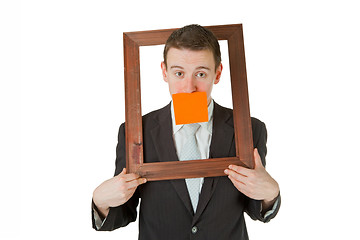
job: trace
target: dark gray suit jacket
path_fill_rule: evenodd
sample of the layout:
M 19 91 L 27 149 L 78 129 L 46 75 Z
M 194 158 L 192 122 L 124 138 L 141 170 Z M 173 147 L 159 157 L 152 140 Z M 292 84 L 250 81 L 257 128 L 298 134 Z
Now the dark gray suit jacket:
M 261 201 L 250 199 L 237 190 L 228 178 L 226 176 L 205 178 L 199 199 L 198 208 L 194 215 L 187 188 L 184 180 L 154 181 L 139 186 L 132 198 L 126 203 L 118 207 L 111 208 L 105 222 L 100 230 L 108 231 L 124 226 L 136 220 L 138 203 L 140 197 L 139 226 L 139 239 L 154 240 L 170 240 L 199 239 L 206 240 L 237 239 L 246 240 L 248 236 L 243 213 L 246 211 L 252 219 L 267 222 L 277 214 L 280 204 L 272 214 L 265 219 L 261 214 Z M 170 104 L 163 108 L 150 113 L 143 117 L 143 130 L 144 162 L 178 161 L 172 135 Z M 235 156 L 235 146 L 232 110 L 223 107 L 215 103 L 213 114 L 213 130 L 209 157 L 215 158 Z M 258 151 L 265 166 L 267 131 L 264 123 L 252 117 L 253 142 Z M 124 124 L 122 124 L 119 131 L 115 175 L 119 174 L 125 166 L 125 133 Z M 280 203 L 280 195 L 278 198 Z M 93 219 L 93 227 L 95 228 Z

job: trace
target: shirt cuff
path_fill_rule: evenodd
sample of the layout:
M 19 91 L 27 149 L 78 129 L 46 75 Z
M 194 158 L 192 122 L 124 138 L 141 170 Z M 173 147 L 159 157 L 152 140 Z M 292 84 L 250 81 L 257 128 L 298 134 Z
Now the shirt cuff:
M 277 199 L 273 205 L 272 209 L 268 210 L 264 215 L 264 219 L 265 219 L 272 214 L 273 214 L 277 207 L 279 203 L 279 198 L 277 198 Z
M 95 208 L 93 206 L 94 216 L 95 226 L 97 229 L 98 231 L 101 228 L 106 220 L 106 218 L 103 219 L 105 220 L 101 220 L 101 218 L 99 214 Z

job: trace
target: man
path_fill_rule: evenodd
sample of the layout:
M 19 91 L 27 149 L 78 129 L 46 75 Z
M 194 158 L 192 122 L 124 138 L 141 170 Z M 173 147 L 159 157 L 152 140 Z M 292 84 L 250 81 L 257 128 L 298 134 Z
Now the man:
M 279 184 L 265 171 L 266 140 L 267 136 L 265 124 L 252 117 L 252 124 L 255 165 L 255 169 L 248 169 L 238 166 L 230 165 L 228 169 L 223 169 L 227 176 L 207 178 L 148 182 L 136 174 L 127 174 L 125 167 L 125 133 L 124 124 L 120 126 L 118 141 L 115 176 L 96 187 L 93 196 L 93 227 L 98 230 L 111 230 L 125 226 L 136 219 L 137 213 L 136 209 L 141 197 L 139 216 L 139 239 L 172 239 L 248 239 L 243 212 L 247 212 L 251 218 L 266 222 L 275 217 L 280 206 Z M 232 110 L 220 106 L 211 99 L 212 86 L 220 81 L 222 68 L 219 44 L 212 32 L 198 25 L 189 25 L 175 31 L 168 39 L 164 51 L 164 60 L 161 65 L 164 81 L 168 83 L 170 94 L 201 92 L 206 92 L 209 116 L 208 122 L 198 124 L 194 134 L 196 143 L 188 146 L 187 124 L 179 125 L 175 124 L 173 107 L 172 103 L 143 117 L 144 162 L 153 162 L 177 160 L 187 160 L 183 158 L 190 150 L 191 146 L 195 146 L 198 158 L 203 159 L 235 156 L 234 133 Z

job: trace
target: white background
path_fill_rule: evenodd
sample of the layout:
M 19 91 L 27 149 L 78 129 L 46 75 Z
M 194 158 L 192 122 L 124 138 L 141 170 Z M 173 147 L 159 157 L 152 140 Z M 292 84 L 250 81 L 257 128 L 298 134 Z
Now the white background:
M 243 23 L 251 114 L 265 122 L 268 129 L 268 170 L 280 184 L 283 202 L 278 216 L 266 225 L 246 218 L 251 240 L 266 239 L 359 239 L 359 142 L 360 19 L 357 1 L 208 1 L 82 1 L 4 1 L 0 4 L 0 63 L 1 145 L 0 239 L 23 239 L 35 237 L 46 237 L 50 239 L 137 239 L 137 223 L 132 223 L 128 227 L 111 232 L 96 232 L 91 227 L 90 206 L 93 188 L 113 175 L 118 126 L 124 121 L 123 54 L 122 33 L 128 31 L 149 30 L 181 27 L 188 24 L 215 25 Z M 145 113 L 153 108 L 152 102 L 163 106 L 170 100 L 165 83 L 161 79 L 160 62 L 156 61 L 154 67 L 144 67 L 155 70 L 149 85 L 145 89 L 144 94 L 150 101 L 143 102 Z M 215 88 L 214 99 L 225 105 L 230 102 L 225 77 Z

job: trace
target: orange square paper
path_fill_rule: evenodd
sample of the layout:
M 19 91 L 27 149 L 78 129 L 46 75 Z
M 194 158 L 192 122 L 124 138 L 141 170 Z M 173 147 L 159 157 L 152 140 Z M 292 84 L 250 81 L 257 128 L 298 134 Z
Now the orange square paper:
M 195 92 L 193 93 L 180 93 L 172 95 L 174 109 L 175 121 L 176 125 L 182 124 L 186 124 L 202 122 L 208 122 L 208 116 L 207 99 L 206 92 Z

